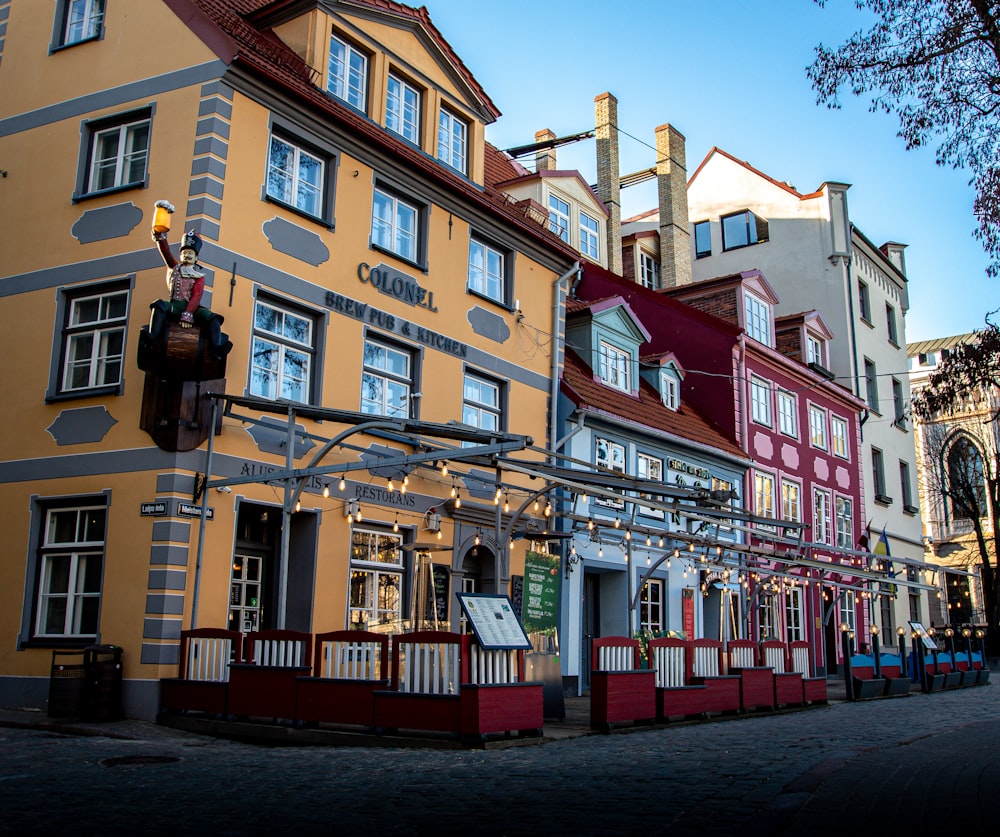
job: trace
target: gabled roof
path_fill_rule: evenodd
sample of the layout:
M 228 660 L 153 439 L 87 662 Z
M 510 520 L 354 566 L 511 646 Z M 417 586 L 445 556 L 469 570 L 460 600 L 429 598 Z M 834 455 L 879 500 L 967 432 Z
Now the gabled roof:
M 788 183 L 776 180 L 745 161 L 741 160 L 717 147 L 713 146 L 688 181 L 689 188 L 694 181 L 713 156 L 718 155 L 729 160 L 800 200 L 814 199 L 822 194 L 822 189 L 809 193 L 801 193 Z
M 524 202 L 518 203 L 499 190 L 490 176 L 505 176 L 512 170 L 498 150 L 489 144 L 485 146 L 485 182 L 483 190 L 439 163 L 328 94 L 316 85 L 312 68 L 269 29 L 258 28 L 255 21 L 268 19 L 307 3 L 303 0 L 162 0 L 226 65 L 238 67 L 270 84 L 278 93 L 298 102 L 301 106 L 358 134 L 371 146 L 406 160 L 411 168 L 461 194 L 466 198 L 500 212 L 522 229 L 570 259 L 578 259 L 578 253 L 537 220 L 531 207 Z M 425 28 L 429 36 L 444 47 L 446 43 L 430 22 L 425 8 L 415 9 L 387 0 L 340 0 L 334 4 L 347 9 L 358 7 L 407 17 Z M 474 80 L 462 65 L 462 70 L 473 84 Z
M 608 212 L 604 203 L 598 196 L 592 186 L 586 182 L 578 170 L 543 170 L 533 172 L 527 171 L 509 180 L 498 182 L 497 186 L 505 190 L 536 181 L 564 179 L 571 179 L 587 194 L 593 199 L 594 207 L 608 217 Z
M 775 318 L 775 331 L 777 332 L 783 329 L 792 328 L 807 327 L 826 340 L 832 340 L 834 336 L 819 312 L 814 309 L 807 311 L 784 315 Z
M 689 404 L 682 402 L 678 410 L 671 410 L 662 403 L 659 393 L 647 382 L 640 378 L 637 397 L 619 391 L 595 381 L 593 372 L 574 350 L 567 347 L 561 388 L 562 392 L 577 408 L 587 409 L 630 424 L 654 434 L 665 434 L 674 439 L 717 450 L 720 455 L 745 460 L 745 455 L 737 446 L 725 438 L 706 417 Z
M 739 273 L 735 273 L 662 289 L 660 293 L 678 299 L 683 299 L 701 295 L 705 293 L 743 285 L 749 286 L 759 295 L 765 297 L 768 303 L 777 304 L 780 300 L 774 289 L 758 269 L 750 269 Z

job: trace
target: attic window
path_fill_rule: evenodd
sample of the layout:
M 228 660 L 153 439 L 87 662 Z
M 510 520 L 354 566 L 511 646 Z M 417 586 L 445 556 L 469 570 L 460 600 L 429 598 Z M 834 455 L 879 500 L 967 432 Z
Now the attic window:
M 816 364 L 825 367 L 823 351 L 823 342 L 813 335 L 807 334 L 806 338 L 807 354 L 806 362 L 809 364 Z
M 660 380 L 661 384 L 660 391 L 663 404 L 668 408 L 675 411 L 679 408 L 680 400 L 680 394 L 677 379 L 672 375 L 665 372 L 661 372 Z
M 331 34 L 327 89 L 330 94 L 361 111 L 365 110 L 368 67 L 368 57 L 358 49 L 335 35 Z
M 768 222 L 748 210 L 721 217 L 723 250 L 730 250 L 768 241 Z
M 631 392 L 630 377 L 631 357 L 629 353 L 605 341 L 600 341 L 600 363 L 599 372 L 602 383 L 625 392 Z

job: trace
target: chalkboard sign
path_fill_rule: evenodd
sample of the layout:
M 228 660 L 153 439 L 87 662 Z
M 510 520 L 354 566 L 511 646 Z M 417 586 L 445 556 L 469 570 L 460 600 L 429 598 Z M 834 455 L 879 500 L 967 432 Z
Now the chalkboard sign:
M 523 595 L 523 576 L 514 574 L 511 578 L 511 595 L 512 603 L 516 613 L 521 614 L 522 620 L 523 621 L 522 599 Z
M 448 624 L 448 606 L 450 587 L 450 574 L 449 567 L 436 563 L 433 567 L 433 588 L 434 604 L 438 623 L 443 626 Z
M 531 645 L 508 595 L 458 593 L 457 597 L 479 643 L 483 649 L 529 649 Z

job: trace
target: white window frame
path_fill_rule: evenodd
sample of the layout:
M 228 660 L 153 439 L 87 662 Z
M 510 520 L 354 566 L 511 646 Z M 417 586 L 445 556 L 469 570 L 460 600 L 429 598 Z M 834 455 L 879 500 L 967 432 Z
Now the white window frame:
M 100 607 L 102 595 L 107 525 L 107 504 L 86 505 L 50 508 L 46 510 L 40 548 L 38 593 L 33 636 L 39 638 L 79 638 L 96 636 L 99 632 Z M 73 539 L 60 539 L 56 525 L 56 516 L 75 515 Z M 53 590 L 53 565 L 56 560 L 69 561 L 64 589 Z M 62 630 L 49 630 L 49 623 L 59 612 L 52 613 L 50 609 L 62 607 Z M 88 578 L 93 583 L 92 562 L 97 562 L 97 590 L 87 589 Z M 84 619 L 92 620 L 93 631 L 84 623 Z M 101 532 L 91 531 L 91 527 L 100 525 Z M 96 612 L 87 613 L 96 602 Z M 100 523 L 93 515 L 100 511 Z
M 813 533 L 812 542 L 830 545 L 832 537 L 832 516 L 830 492 L 825 489 L 813 487 Z
M 152 116 L 147 110 L 140 116 L 134 113 L 128 115 L 119 120 L 101 120 L 86 126 L 87 153 L 86 172 L 83 184 L 83 193 L 89 195 L 120 189 L 140 187 L 145 183 L 148 171 Z M 116 145 L 113 156 L 110 152 L 102 157 L 102 143 L 105 138 L 116 138 Z M 111 171 L 111 183 L 101 184 L 101 175 Z M 144 144 L 140 147 L 134 143 L 144 132 L 145 136 Z M 132 174 L 136 165 L 141 165 L 141 172 L 138 177 Z
M 368 337 L 364 343 L 360 412 L 373 415 L 383 415 L 392 418 L 410 418 L 415 362 L 414 352 L 392 343 Z M 402 361 L 402 372 L 397 366 Z
M 677 379 L 672 375 L 662 371 L 660 376 L 661 384 L 661 399 L 665 407 L 674 411 L 678 410 L 680 406 L 680 388 Z
M 795 585 L 786 589 L 785 608 L 785 625 L 786 631 L 785 642 L 804 641 L 803 602 L 802 590 Z
M 419 145 L 420 139 L 421 91 L 391 71 L 388 77 L 386 107 L 386 128 L 411 143 Z
M 571 208 L 570 203 L 557 195 L 550 193 L 548 203 L 549 229 L 565 242 L 570 243 L 570 216 Z
M 468 123 L 458 116 L 445 108 L 441 108 L 438 117 L 437 159 L 464 175 L 467 171 L 468 143 L 469 128 Z
M 662 283 L 660 265 L 659 261 L 653 256 L 641 250 L 639 251 L 639 283 L 644 287 L 655 290 L 660 290 Z
M 780 610 L 778 596 L 773 593 L 764 593 L 760 596 L 758 610 L 758 626 L 761 639 L 780 639 L 781 626 L 779 619 Z
M 664 630 L 665 618 L 665 585 L 663 579 L 650 578 L 644 583 L 640 599 L 640 628 L 653 634 Z
M 368 73 L 368 56 L 332 31 L 329 51 L 326 88 L 328 93 L 360 111 L 364 112 L 366 108 Z
M 600 261 L 600 237 L 599 233 L 600 227 L 599 221 L 581 210 L 578 214 L 579 223 L 580 249 L 581 254 L 596 261 Z
M 773 422 L 771 398 L 771 382 L 752 374 L 750 383 L 751 405 L 752 418 L 757 423 L 769 427 L 773 427 Z
M 327 173 L 327 161 L 321 156 L 306 149 L 283 135 L 272 133 L 268 148 L 266 183 L 266 196 L 315 218 L 322 218 L 324 214 L 324 198 Z M 276 145 L 286 147 L 290 152 L 290 160 L 278 164 L 275 159 Z M 318 178 L 309 179 L 310 165 L 318 174 Z
M 786 479 L 782 479 L 781 483 L 782 501 L 782 518 L 796 522 L 801 522 L 801 515 L 802 511 L 801 502 L 801 484 Z
M 754 475 L 754 489 L 755 505 L 754 509 L 756 517 L 775 518 L 775 475 L 758 471 Z
M 374 190 L 371 233 L 372 245 L 380 249 L 413 263 L 418 263 L 421 231 L 421 215 L 419 207 L 406 201 L 390 192 L 376 186 Z
M 468 290 L 502 304 L 506 304 L 507 294 L 506 287 L 507 253 L 476 237 L 471 237 L 470 242 L 468 273 Z
M 765 346 L 771 347 L 771 306 L 761 298 L 746 290 L 744 297 L 745 328 L 748 336 Z
M 854 590 L 844 590 L 838 599 L 840 619 L 837 626 L 847 623 L 849 631 L 855 631 L 856 623 L 856 595 Z
M 367 629 L 375 625 L 399 625 L 403 615 L 405 565 L 402 552 L 403 540 L 402 535 L 371 528 L 353 527 L 351 541 L 351 554 L 348 597 L 348 628 L 353 629 Z M 394 606 L 384 608 L 381 588 L 383 577 L 395 581 L 395 599 Z M 357 582 L 362 582 L 364 602 L 360 607 L 355 600 Z M 394 560 L 383 560 L 379 557 L 384 549 L 394 551 Z
M 123 374 L 126 332 L 128 318 L 130 293 L 129 288 L 115 287 L 89 293 L 67 294 L 65 321 L 63 327 L 63 345 L 59 392 L 63 394 L 80 394 L 92 390 L 120 386 Z M 98 309 L 92 319 L 81 319 L 86 316 L 82 309 L 95 303 Z M 86 375 L 86 382 L 73 381 L 75 374 L 83 371 Z
M 300 403 L 310 403 L 313 395 L 313 370 L 316 351 L 316 320 L 301 311 L 269 298 L 255 299 L 248 390 L 251 395 L 274 400 L 283 399 Z M 259 319 L 263 309 L 273 311 L 275 328 Z M 269 362 L 264 364 L 265 352 L 269 354 Z
M 664 464 L 663 459 L 638 451 L 636 474 L 638 479 L 662 482 L 664 474 Z M 663 520 L 665 516 L 664 510 L 639 505 L 638 511 L 645 516 Z M 658 500 L 662 499 L 661 495 L 657 495 L 647 492 L 640 492 L 640 497 L 652 500 Z
M 837 548 L 850 549 L 854 548 L 853 515 L 853 501 L 847 497 L 837 495 L 835 499 L 835 516 L 836 544 Z
M 462 422 L 471 426 L 487 432 L 500 432 L 503 428 L 503 388 L 501 382 L 467 370 L 463 377 L 463 407 Z
M 837 456 L 845 459 L 849 459 L 848 428 L 848 422 L 844 419 L 837 416 L 831 415 L 830 420 L 830 429 L 832 453 Z
M 799 435 L 797 415 L 797 399 L 792 393 L 781 389 L 776 389 L 776 396 L 779 428 L 780 432 L 790 437 L 797 439 Z
M 818 338 L 811 334 L 806 334 L 807 356 L 807 363 L 812 363 L 820 366 L 824 366 L 824 359 L 823 342 Z
M 814 447 L 821 450 L 828 450 L 828 433 L 827 428 L 828 414 L 826 409 L 811 403 L 808 407 L 810 435 L 810 444 Z
M 106 6 L 105 0 L 64 0 L 58 8 L 59 16 L 59 33 L 57 41 L 60 46 L 69 46 L 98 38 L 102 35 Z
M 631 377 L 632 356 L 628 351 L 605 340 L 600 340 L 599 345 L 599 374 L 602 381 L 607 385 L 624 392 L 631 392 Z
M 624 445 L 604 437 L 597 436 L 595 440 L 595 466 L 621 473 L 626 473 L 626 450 Z M 595 504 L 621 509 L 625 504 L 624 500 L 594 496 Z M 606 450 L 602 456 L 602 444 Z

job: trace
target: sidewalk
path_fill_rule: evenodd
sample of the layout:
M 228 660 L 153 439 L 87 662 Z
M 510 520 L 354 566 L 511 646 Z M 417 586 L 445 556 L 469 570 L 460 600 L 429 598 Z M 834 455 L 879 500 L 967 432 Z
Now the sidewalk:
M 106 721 L 77 721 L 48 717 L 43 711 L 14 708 L 0 708 L 0 727 L 41 730 L 71 736 L 99 736 L 128 740 L 142 740 L 203 735 L 273 746 L 393 747 L 443 749 L 470 749 L 470 745 L 448 737 L 392 735 L 376 735 L 327 727 L 297 727 L 291 724 L 273 724 L 210 718 L 199 716 L 171 716 L 158 723 L 133 719 Z M 548 742 L 603 734 L 590 729 L 590 695 L 564 697 L 566 717 L 561 720 L 546 719 L 542 738 L 492 739 L 480 745 L 486 750 L 535 745 Z M 741 715 L 672 723 L 667 725 L 624 727 L 612 731 L 616 733 L 635 733 L 663 727 L 719 722 L 747 716 Z M 846 690 L 843 681 L 830 679 L 827 686 L 829 703 L 846 701 Z M 822 706 L 793 708 L 758 714 L 776 714 L 784 712 L 804 712 L 821 710 Z

